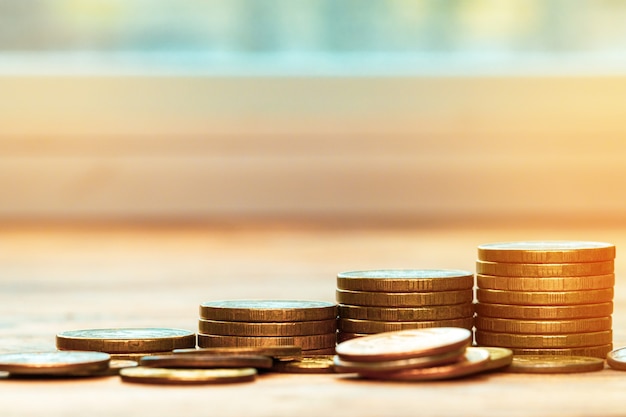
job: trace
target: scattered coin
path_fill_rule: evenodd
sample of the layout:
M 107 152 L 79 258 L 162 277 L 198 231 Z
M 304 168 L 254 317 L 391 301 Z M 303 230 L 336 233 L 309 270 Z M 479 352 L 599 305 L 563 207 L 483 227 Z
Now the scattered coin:
M 591 276 L 609 274 L 614 273 L 614 261 L 609 261 L 578 263 L 544 263 L 540 264 L 522 263 L 505 263 L 476 260 L 476 272 L 480 274 L 501 276 L 522 277 L 548 277 L 571 276 Z
M 401 270 L 385 269 L 387 270 L 374 270 L 342 272 L 337 275 L 337 288 L 341 289 L 361 291 L 390 292 L 422 292 L 445 291 L 461 290 L 473 287 L 473 273 L 461 270 L 439 270 L 435 269 Z
M 56 335 L 57 348 L 63 350 L 76 350 L 97 351 L 111 353 L 137 353 L 173 350 L 171 349 L 194 347 L 196 343 L 196 334 L 187 330 L 164 328 L 110 328 L 108 329 L 92 329 L 65 331 Z
M 615 281 L 615 274 L 610 274 L 595 276 L 569 277 L 505 277 L 476 274 L 477 287 L 485 289 L 491 289 L 513 291 L 576 291 L 613 288 Z
M 392 308 L 343 305 L 345 304 L 338 304 L 338 314 L 340 318 L 380 321 L 428 321 L 458 319 L 472 316 L 474 312 L 474 308 L 471 302 L 458 304 L 422 307 Z
M 294 360 L 302 358 L 302 350 L 300 346 L 291 345 L 281 346 L 270 346 L 261 346 L 219 347 L 194 348 L 188 349 L 177 349 L 172 352 L 175 354 L 185 354 L 220 355 L 254 355 L 271 357 L 277 360 Z
M 205 302 L 200 305 L 200 317 L 204 319 L 230 321 L 253 322 L 279 322 L 335 319 L 337 315 L 336 304 L 327 302 L 315 301 L 287 300 L 226 300 Z
M 545 306 L 568 305 L 593 304 L 608 302 L 613 301 L 613 288 L 600 289 L 596 290 L 568 291 L 540 291 L 536 292 L 524 291 L 513 291 L 485 289 L 479 288 L 476 291 L 476 296 L 479 303 L 526 305 L 540 305 Z
M 63 375 L 70 376 L 74 373 L 82 373 L 100 371 L 105 370 L 109 366 L 110 358 L 108 354 L 101 352 L 71 351 L 66 351 L 33 352 L 15 353 L 10 353 L 0 354 L 0 371 L 8 372 L 12 375 Z
M 487 364 L 486 370 L 491 370 L 500 369 L 508 366 L 512 363 L 513 357 L 513 351 L 509 349 L 505 348 L 497 347 L 482 347 L 480 348 L 489 351 L 489 361 Z
M 568 306 L 526 306 L 484 303 L 477 303 L 475 306 L 476 312 L 478 316 L 499 318 L 518 319 L 541 320 L 559 320 L 601 317 L 605 317 L 611 315 L 613 311 L 613 302 L 607 302 L 605 303 Z
M 564 334 L 545 334 L 541 335 L 501 333 L 489 332 L 478 330 L 475 333 L 475 340 L 478 345 L 512 348 L 567 348 L 584 347 L 604 345 L 612 342 L 612 331 L 606 331 L 586 333 Z
M 336 343 L 336 335 L 334 332 L 328 334 L 304 336 L 266 337 L 223 336 L 219 335 L 198 334 L 198 345 L 203 348 L 210 347 L 252 346 L 270 346 L 293 345 L 300 346 L 302 350 L 329 348 L 334 347 Z
M 612 320 L 610 316 L 604 317 L 584 319 L 556 320 L 530 320 L 506 319 L 478 316 L 474 318 L 476 328 L 485 331 L 503 333 L 526 334 L 555 334 L 584 333 L 611 330 L 612 326 Z
M 604 369 L 604 361 L 599 358 L 579 356 L 563 356 L 527 355 L 517 356 L 513 357 L 512 363 L 507 369 L 508 372 L 519 373 L 573 373 L 599 371 Z
M 406 307 L 448 305 L 464 303 L 471 303 L 473 299 L 473 289 L 454 291 L 424 292 L 410 292 L 402 293 L 398 292 L 392 293 L 357 291 L 337 289 L 336 294 L 337 303 L 360 306 L 389 307 Z
M 392 322 L 380 321 L 362 320 L 342 318 L 338 322 L 338 327 L 342 332 L 353 333 L 358 333 L 369 334 L 400 330 L 426 328 L 441 327 L 458 327 L 471 330 L 474 322 L 473 317 L 467 317 L 467 318 L 431 321 L 405 322 Z
M 123 381 L 128 382 L 155 384 L 174 384 L 178 385 L 199 384 L 217 384 L 226 383 L 247 382 L 255 380 L 257 373 L 256 368 L 251 368 L 203 369 L 181 369 L 155 368 L 139 366 L 140 367 L 126 368 L 120 371 L 120 375 Z
M 115 359 L 111 359 L 108 368 L 103 370 L 93 371 L 73 372 L 70 376 L 85 377 L 94 377 L 115 376 L 119 375 L 120 370 L 125 368 L 134 367 L 138 366 L 138 362 L 131 360 Z
M 199 319 L 199 333 L 218 335 L 245 336 L 294 336 L 305 335 L 326 334 L 335 332 L 337 325 L 336 318 L 326 320 L 295 321 L 291 322 L 254 322 L 250 323 L 244 322 L 222 321 Z
M 381 333 L 352 339 L 339 344 L 336 348 L 336 352 L 342 360 L 351 361 L 381 361 L 407 359 L 425 356 L 436 355 L 458 350 L 468 345 L 471 341 L 472 333 L 468 329 L 444 327 L 438 328 L 420 329 Z
M 261 368 L 266 369 L 272 367 L 273 361 L 271 357 L 254 355 L 216 355 L 194 354 L 173 354 L 175 355 L 157 356 L 146 356 L 141 359 L 140 364 L 142 366 L 162 368 L 191 368 L 200 369 L 223 368 Z
M 310 356 L 304 357 L 298 360 L 290 361 L 276 362 L 271 369 L 272 372 L 283 373 L 304 373 L 311 374 L 332 373 L 336 373 L 333 361 L 334 355 L 320 355 L 318 356 Z
M 626 348 L 623 347 L 618 349 L 613 350 L 607 354 L 606 359 L 607 363 L 611 368 L 624 371 L 626 368 Z
M 406 359 L 402 359 L 381 361 L 347 361 L 336 355 L 333 360 L 334 365 L 336 370 L 340 372 L 354 372 L 358 373 L 379 372 L 387 372 L 429 367 L 455 362 L 457 361 L 465 354 L 466 348 L 464 347 L 458 350 L 439 354 Z
M 501 242 L 485 244 L 478 246 L 478 258 L 487 261 L 511 263 L 572 263 L 605 261 L 615 259 L 615 245 L 603 242 L 571 241 L 520 241 L 518 242 Z

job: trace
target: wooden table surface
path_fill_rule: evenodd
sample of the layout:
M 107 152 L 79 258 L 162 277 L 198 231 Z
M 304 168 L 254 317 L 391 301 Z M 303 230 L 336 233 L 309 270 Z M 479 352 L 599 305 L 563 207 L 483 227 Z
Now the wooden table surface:
M 334 301 L 335 277 L 339 271 L 375 268 L 448 268 L 474 270 L 477 244 L 515 240 L 554 239 L 609 241 L 617 245 L 614 327 L 614 346 L 626 346 L 626 261 L 619 255 L 626 242 L 626 227 L 587 227 L 572 225 L 545 227 L 525 227 L 517 225 L 479 225 L 397 226 L 386 228 L 344 227 L 339 224 L 228 224 L 210 225 L 158 226 L 106 225 L 3 225 L 0 231 L 0 352 L 54 349 L 56 332 L 73 329 L 104 327 L 173 327 L 196 330 L 199 304 L 207 300 L 249 298 L 298 299 Z M 531 375 L 494 373 L 461 380 L 421 383 L 394 383 L 359 380 L 345 375 L 264 375 L 252 383 L 214 386 L 159 386 L 124 383 L 117 377 L 70 380 L 20 380 L 0 379 L 0 415 L 5 416 L 203 415 L 226 416 L 426 416 L 577 416 L 603 416 L 626 415 L 626 373 L 608 369 L 599 372 L 568 375 Z

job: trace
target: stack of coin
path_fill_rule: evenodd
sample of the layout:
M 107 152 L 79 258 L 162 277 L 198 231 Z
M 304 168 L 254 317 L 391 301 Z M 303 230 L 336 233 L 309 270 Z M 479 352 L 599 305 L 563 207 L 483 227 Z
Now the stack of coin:
M 461 270 L 443 270 L 433 269 L 411 270 L 391 270 L 344 271 L 337 275 L 338 327 L 338 341 L 341 342 L 356 337 L 384 332 L 411 329 L 442 327 L 459 327 L 472 330 L 474 313 L 473 298 L 474 275 L 470 272 Z
M 556 355 L 604 357 L 612 348 L 612 324 L 615 246 L 609 243 L 577 241 L 531 241 L 527 242 L 509 242 L 485 244 L 478 247 L 475 334 L 476 344 L 484 346 L 497 346 L 509 348 L 519 355 Z
M 300 347 L 304 356 L 318 354 L 333 354 L 336 341 L 337 315 L 335 303 L 315 301 L 283 300 L 229 300 L 203 302 L 200 307 L 198 346 L 202 348 L 223 347 L 287 346 L 291 345 Z

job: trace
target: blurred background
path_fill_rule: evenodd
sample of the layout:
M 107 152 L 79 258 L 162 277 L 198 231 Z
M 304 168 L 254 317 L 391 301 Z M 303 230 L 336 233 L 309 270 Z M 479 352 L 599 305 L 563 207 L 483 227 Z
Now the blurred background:
M 187 0 L 0 0 L 0 221 L 210 221 L 224 219 L 291 219 L 355 221 L 370 223 L 407 222 L 537 221 L 588 224 L 623 222 L 626 205 L 626 2 L 613 0 L 473 0 L 342 0 Z

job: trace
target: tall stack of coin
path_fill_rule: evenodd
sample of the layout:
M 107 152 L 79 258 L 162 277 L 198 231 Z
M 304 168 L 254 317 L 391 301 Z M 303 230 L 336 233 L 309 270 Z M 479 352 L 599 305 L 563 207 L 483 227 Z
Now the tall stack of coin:
M 333 354 L 336 341 L 337 312 L 335 303 L 316 301 L 284 300 L 228 300 L 203 302 L 200 306 L 200 314 L 198 340 L 198 346 L 202 348 L 217 347 L 266 346 L 300 346 L 303 355 L 324 354 Z
M 391 270 L 344 271 L 337 275 L 338 327 L 338 341 L 341 342 L 356 337 L 384 332 L 411 329 L 442 327 L 459 327 L 471 330 L 473 325 L 473 293 L 474 277 L 471 272 L 461 270 L 433 269 L 407 270 Z
M 515 354 L 538 355 L 577 355 L 604 358 L 612 348 L 612 324 L 615 246 L 609 243 L 577 241 L 531 241 L 527 242 L 509 242 L 485 244 L 478 247 L 476 304 L 475 337 L 478 345 L 510 348 Z

